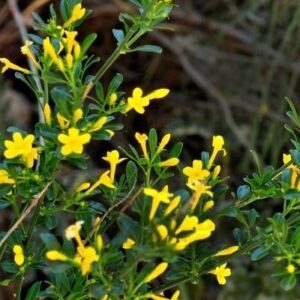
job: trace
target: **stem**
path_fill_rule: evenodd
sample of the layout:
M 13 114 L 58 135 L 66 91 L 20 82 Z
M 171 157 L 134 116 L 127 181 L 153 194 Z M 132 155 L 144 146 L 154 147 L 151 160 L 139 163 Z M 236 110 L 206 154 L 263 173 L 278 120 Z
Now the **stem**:
M 20 215 L 21 215 L 18 207 L 16 203 L 15 199 L 11 199 L 11 202 L 10 202 L 12 205 L 12 207 L 17 219 L 19 219 Z M 24 236 L 26 234 L 25 231 L 24 225 L 21 222 L 20 227 L 21 229 Z
M 118 58 L 120 55 L 125 54 L 131 45 L 140 37 L 144 34 L 144 31 L 140 29 L 138 30 L 134 24 L 128 32 L 124 39 L 113 52 L 111 55 L 97 72 L 93 81 L 88 85 L 87 86 L 83 96 L 83 100 L 87 97 L 90 92 L 97 81 L 99 81 L 102 77 L 112 65 Z
M 24 278 L 24 273 L 22 272 L 18 278 L 17 288 L 16 293 L 16 299 L 18 300 L 22 300 L 21 295 L 22 291 L 22 287 Z
M 245 246 L 235 253 L 229 256 L 215 262 L 214 263 L 213 265 L 209 264 L 202 269 L 198 274 L 200 276 L 207 274 L 209 271 L 222 264 L 227 263 L 233 259 L 241 256 L 256 248 L 262 243 L 262 239 L 257 239 L 245 245 Z M 161 286 L 161 287 L 154 290 L 154 292 L 158 294 L 165 291 L 176 287 L 181 284 L 186 283 L 190 281 L 190 277 L 188 273 L 180 278 L 174 281 Z

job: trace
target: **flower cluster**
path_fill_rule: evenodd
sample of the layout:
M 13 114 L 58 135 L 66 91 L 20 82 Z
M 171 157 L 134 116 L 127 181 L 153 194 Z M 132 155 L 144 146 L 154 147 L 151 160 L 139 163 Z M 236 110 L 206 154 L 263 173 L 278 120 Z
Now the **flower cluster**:
M 98 243 L 98 247 L 97 251 L 93 246 L 85 246 L 80 236 L 80 232 L 82 228 L 83 221 L 77 221 L 75 224 L 70 226 L 66 229 L 65 234 L 68 241 L 74 239 L 77 243 L 77 251 L 74 257 L 69 257 L 63 253 L 59 251 L 55 250 L 48 251 L 46 254 L 47 258 L 51 261 L 59 261 L 71 263 L 79 267 L 80 267 L 82 275 L 87 275 L 91 270 L 93 263 L 98 261 L 100 258 L 99 254 L 100 254 L 102 246 L 102 242 Z M 97 239 L 103 241 L 100 235 Z

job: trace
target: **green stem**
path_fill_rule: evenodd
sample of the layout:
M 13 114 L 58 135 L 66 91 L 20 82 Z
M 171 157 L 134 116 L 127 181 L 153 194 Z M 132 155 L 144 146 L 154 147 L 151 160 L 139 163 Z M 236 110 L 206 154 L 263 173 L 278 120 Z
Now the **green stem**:
M 234 254 L 217 261 L 212 264 L 207 264 L 198 274 L 199 276 L 207 274 L 209 271 L 222 264 L 227 263 L 233 259 L 241 256 L 256 248 L 262 243 L 262 239 L 259 239 L 255 240 L 254 238 L 254 241 L 248 243 L 242 248 Z M 154 292 L 159 294 L 159 293 L 163 292 L 172 288 L 178 287 L 178 285 L 186 283 L 190 281 L 191 279 L 188 273 L 175 281 L 166 284 L 161 286 L 161 287 L 154 290 Z
M 15 199 L 11 199 L 11 202 L 10 202 L 12 205 L 12 207 L 17 219 L 21 216 L 19 209 L 16 203 Z M 26 233 L 26 232 L 23 224 L 21 222 L 20 227 L 21 229 L 24 236 Z
M 22 292 L 22 288 L 24 277 L 24 273 L 22 272 L 18 278 L 17 288 L 16 293 L 16 299 L 18 300 L 22 300 L 21 296 Z
M 129 40 L 133 39 L 134 41 L 134 35 L 137 30 L 134 25 L 128 32 L 128 33 L 124 39 L 114 51 L 111 55 L 105 62 L 95 75 L 95 77 L 94 82 L 95 82 L 99 81 L 106 72 L 111 66 L 118 58 L 120 55 L 124 54 L 124 51 L 126 54 L 126 49 L 128 49 L 132 44 L 133 43 Z

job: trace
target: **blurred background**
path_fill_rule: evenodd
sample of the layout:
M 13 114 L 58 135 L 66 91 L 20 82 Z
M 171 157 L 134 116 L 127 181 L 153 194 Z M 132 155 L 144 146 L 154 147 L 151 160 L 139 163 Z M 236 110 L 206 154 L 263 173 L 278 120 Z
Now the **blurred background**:
M 282 163 L 282 153 L 289 148 L 289 136 L 283 125 L 288 122 L 285 113 L 287 109 L 286 97 L 290 97 L 298 107 L 299 102 L 300 44 L 300 0 L 177 0 L 169 23 L 164 25 L 162 31 L 150 33 L 138 43 L 145 44 L 157 44 L 164 48 L 163 55 L 147 54 L 132 54 L 122 57 L 104 77 L 104 85 L 117 72 L 123 73 L 125 80 L 122 86 L 123 90 L 130 93 L 135 86 L 142 86 L 146 91 L 167 86 L 172 92 L 168 99 L 151 105 L 146 114 L 141 116 L 133 113 L 125 120 L 125 131 L 112 140 L 112 147 L 128 145 L 136 131 L 146 131 L 154 126 L 162 133 L 171 132 L 175 140 L 184 142 L 183 162 L 188 163 L 194 158 L 199 157 L 201 150 L 209 149 L 212 134 L 224 134 L 228 155 L 224 167 L 224 173 L 230 176 L 232 188 L 241 183 L 241 178 L 253 171 L 254 165 L 250 150 L 255 150 L 260 154 L 262 164 L 271 164 L 276 167 Z M 277 279 L 270 276 L 273 266 L 268 260 L 254 266 L 245 259 L 235 262 L 233 275 L 225 287 L 219 288 L 213 279 L 208 278 L 196 287 L 185 287 L 185 299 L 198 300 L 235 300 L 300 299 L 300 292 L 295 290 L 288 294 L 280 289 Z M 0 129 L 2 133 L 10 124 L 31 131 L 37 118 L 37 108 L 32 94 L 22 83 L 14 78 L 13 72 L 8 72 L 0 78 Z M 115 47 L 115 41 L 112 35 L 112 29 L 120 27 L 117 16 L 122 12 L 131 9 L 127 1 L 117 0 L 85 0 L 84 5 L 93 10 L 93 14 L 80 29 L 80 37 L 95 31 L 99 37 L 90 52 L 105 60 Z M 21 42 L 20 35 L 14 22 L 8 1 L 0 0 L 0 57 L 7 57 L 19 65 L 26 66 L 26 61 L 20 53 Z M 34 10 L 47 19 L 49 4 L 59 5 L 59 0 L 21 0 L 18 4 L 29 32 L 33 32 L 31 14 Z M 13 299 L 10 292 L 0 288 L 0 299 Z M 272 211 L 271 203 L 260 207 L 267 212 Z M 224 230 L 224 234 L 232 235 L 230 231 Z M 2 220 L 0 215 L 0 228 Z M 98 151 L 95 156 L 100 156 Z

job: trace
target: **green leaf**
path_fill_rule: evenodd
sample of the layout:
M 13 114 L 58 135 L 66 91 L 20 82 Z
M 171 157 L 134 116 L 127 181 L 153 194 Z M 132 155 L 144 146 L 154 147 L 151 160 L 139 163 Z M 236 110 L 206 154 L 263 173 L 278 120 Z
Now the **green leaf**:
M 109 96 L 114 92 L 116 92 L 122 83 L 123 81 L 123 75 L 119 73 L 117 73 L 113 78 L 110 83 L 108 89 L 108 96 Z
M 13 274 L 18 272 L 19 270 L 16 264 L 10 261 L 3 261 L 0 265 L 3 271 L 4 271 L 8 273 L 13 273 Z
M 33 300 L 37 299 L 37 296 L 40 290 L 41 286 L 41 282 L 39 281 L 37 282 L 36 282 L 32 285 L 27 294 L 25 300 Z
M 290 152 L 292 156 L 293 160 L 297 165 L 298 166 L 300 166 L 300 151 L 296 150 L 291 150 Z
M 123 30 L 119 29 L 113 29 L 112 32 L 114 36 L 118 43 L 118 44 L 122 42 L 124 40 L 125 34 Z
M 0 210 L 5 208 L 11 205 L 10 204 L 10 203 L 6 201 L 0 200 Z
M 255 250 L 254 251 L 251 255 L 251 260 L 253 261 L 257 261 L 261 259 L 269 254 L 269 250 L 266 248 L 262 246 L 263 247 L 260 247 Z
M 85 56 L 84 55 L 88 50 L 97 38 L 97 34 L 93 33 L 90 34 L 86 37 L 82 43 L 81 48 L 81 56 Z
M 295 287 L 295 286 L 297 282 L 296 276 L 292 274 L 291 276 L 290 274 L 290 276 L 283 279 L 280 284 L 282 288 L 286 291 L 288 291 Z
M 150 128 L 149 135 L 149 143 L 150 151 L 152 158 L 155 154 L 157 149 L 158 142 L 158 139 L 156 130 L 152 128 L 151 130 Z
M 170 157 L 174 157 L 178 158 L 180 155 L 182 151 L 183 147 L 183 144 L 184 143 L 180 142 L 178 143 L 174 146 L 170 152 L 169 158 Z
M 257 217 L 259 217 L 259 215 L 255 209 L 250 209 L 247 213 L 249 225 L 249 227 L 251 227 L 255 225 Z
M 5 287 L 9 285 L 12 280 L 13 279 L 7 279 L 0 281 L 0 286 L 4 286 Z
M 54 229 L 57 225 L 57 219 L 55 215 L 48 215 L 44 217 L 44 222 L 47 228 L 50 230 Z
M 126 166 L 126 178 L 129 191 L 130 190 L 133 188 L 136 183 L 137 179 L 137 168 L 136 164 L 132 161 L 129 161 Z
M 118 220 L 118 224 L 121 231 L 122 231 L 128 236 L 134 239 L 134 240 L 138 240 L 140 233 L 140 227 L 139 223 L 135 221 L 127 215 L 123 213 L 122 212 L 119 216 Z
M 48 250 L 52 250 L 59 249 L 60 247 L 60 245 L 58 241 L 55 236 L 49 233 L 42 233 L 40 236 L 45 245 Z
M 300 199 L 300 192 L 298 190 L 294 189 L 291 189 L 287 191 L 284 194 L 284 198 L 287 200 Z
M 129 51 L 132 52 L 146 52 L 160 54 L 164 51 L 163 50 L 161 47 L 154 45 L 144 45 L 137 47 Z
M 237 190 L 237 196 L 238 200 L 244 200 L 251 194 L 251 190 L 249 186 L 247 185 L 241 185 L 243 186 L 239 186 Z

